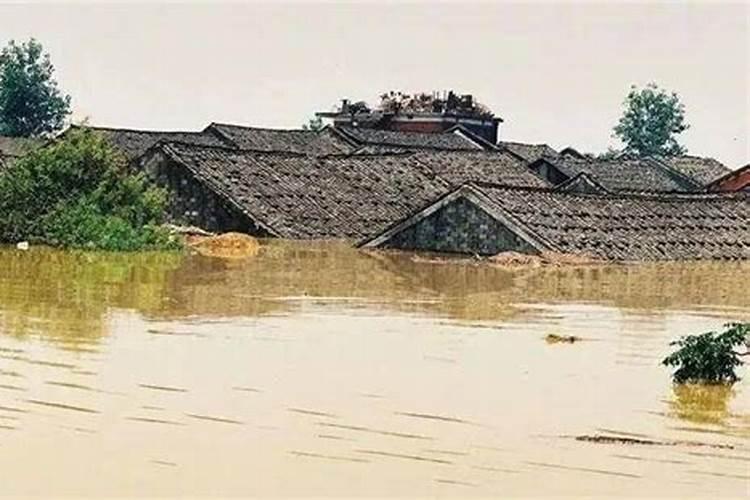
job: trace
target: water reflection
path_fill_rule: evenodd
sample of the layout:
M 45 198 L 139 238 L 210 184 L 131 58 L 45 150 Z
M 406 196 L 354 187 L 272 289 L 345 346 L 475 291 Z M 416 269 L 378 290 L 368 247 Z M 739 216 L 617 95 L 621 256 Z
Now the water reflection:
M 673 389 L 673 400 L 669 403 L 675 417 L 695 424 L 708 424 L 719 425 L 726 424 L 729 416 L 729 403 L 734 394 L 734 390 L 731 385 L 717 384 L 713 385 L 691 384 L 676 384 Z
M 83 350 L 96 343 L 107 334 L 105 323 L 110 308 L 134 309 L 146 314 L 164 309 L 162 301 L 168 301 L 167 276 L 178 268 L 182 260 L 179 255 L 159 253 L 125 254 L 62 252 L 42 249 L 26 252 L 0 248 L 0 329 L 4 334 L 19 338 L 37 335 L 56 342 L 66 348 Z
M 367 254 L 337 243 L 310 245 L 274 241 L 265 243 L 256 256 L 241 261 L 169 254 L 126 255 L 0 250 L 0 468 L 14 478 L 0 494 L 24 496 L 156 497 L 175 496 L 462 496 L 467 491 L 486 497 L 510 496 L 699 495 L 710 497 L 742 493 L 750 454 L 750 395 L 743 381 L 732 389 L 671 386 L 668 370 L 658 364 L 674 336 L 716 328 L 723 321 L 748 317 L 750 302 L 738 278 L 749 269 L 746 264 L 697 264 L 508 270 L 485 265 L 417 261 L 405 253 Z M 548 334 L 582 339 L 572 343 L 545 343 Z
M 524 304 L 568 301 L 610 304 L 627 309 L 659 312 L 674 308 L 692 309 L 707 305 L 731 308 L 746 306 L 747 298 L 741 276 L 750 269 L 747 264 L 706 263 L 511 270 L 482 264 L 458 264 L 426 262 L 403 253 L 364 253 L 338 243 L 314 244 L 272 241 L 265 243 L 256 257 L 242 260 L 229 260 L 173 254 L 119 254 L 68 252 L 40 249 L 24 252 L 0 248 L 0 331 L 17 338 L 36 334 L 70 349 L 91 349 L 107 332 L 107 314 L 116 309 L 131 309 L 149 317 L 162 318 L 259 316 L 290 313 L 309 303 L 345 302 L 355 306 L 436 315 L 467 322 L 507 320 L 532 313 Z

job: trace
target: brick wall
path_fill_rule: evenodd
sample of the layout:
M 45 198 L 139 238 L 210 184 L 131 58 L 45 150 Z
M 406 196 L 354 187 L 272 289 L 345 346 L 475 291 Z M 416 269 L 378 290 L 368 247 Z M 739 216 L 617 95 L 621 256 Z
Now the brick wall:
M 167 216 L 170 222 L 180 224 L 196 226 L 211 232 L 240 232 L 257 236 L 268 236 L 267 232 L 255 224 L 253 220 L 218 196 L 193 177 L 192 173 L 180 165 L 169 161 L 163 154 L 157 154 L 141 165 L 149 177 L 159 185 L 166 188 L 170 191 L 170 203 Z
M 538 252 L 483 210 L 467 200 L 461 198 L 450 203 L 408 228 L 396 234 L 383 244 L 382 247 L 410 250 L 424 250 L 451 253 L 465 253 L 483 255 L 492 255 L 505 251 L 513 251 L 533 254 Z

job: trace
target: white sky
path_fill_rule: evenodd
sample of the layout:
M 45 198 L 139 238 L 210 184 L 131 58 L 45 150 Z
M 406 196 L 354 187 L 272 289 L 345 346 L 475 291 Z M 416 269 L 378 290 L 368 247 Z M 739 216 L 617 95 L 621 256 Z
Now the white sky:
M 380 92 L 389 90 L 424 91 L 451 89 L 472 93 L 507 121 L 501 126 L 501 139 L 548 143 L 557 148 L 572 145 L 584 151 L 602 151 L 617 142 L 610 136 L 629 85 L 654 82 L 681 95 L 692 128 L 682 136 L 691 153 L 715 157 L 735 168 L 750 162 L 750 3 L 614 3 L 400 3 L 277 3 L 220 4 L 0 4 L 0 45 L 12 39 L 38 38 L 52 55 L 61 87 L 72 95 L 76 120 L 87 116 L 92 124 L 139 128 L 200 129 L 212 120 L 273 127 L 299 127 L 317 110 L 330 109 L 342 97 L 375 101 Z

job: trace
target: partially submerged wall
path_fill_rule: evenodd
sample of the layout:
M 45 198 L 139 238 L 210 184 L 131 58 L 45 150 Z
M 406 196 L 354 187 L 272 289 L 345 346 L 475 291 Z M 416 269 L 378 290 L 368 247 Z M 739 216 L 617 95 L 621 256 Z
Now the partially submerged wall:
M 253 220 L 219 195 L 210 190 L 202 183 L 185 167 L 169 160 L 164 154 L 159 153 L 154 155 L 142 164 L 144 172 L 160 186 L 169 189 L 171 198 L 167 215 L 170 222 L 200 227 L 208 231 L 217 232 L 239 232 L 262 237 L 270 234 L 256 225 Z
M 483 255 L 494 255 L 501 252 L 510 251 L 533 254 L 538 253 L 534 248 L 482 209 L 464 198 L 459 198 L 449 203 L 407 228 L 395 234 L 380 246 L 408 250 L 422 250 L 451 253 L 463 253 Z

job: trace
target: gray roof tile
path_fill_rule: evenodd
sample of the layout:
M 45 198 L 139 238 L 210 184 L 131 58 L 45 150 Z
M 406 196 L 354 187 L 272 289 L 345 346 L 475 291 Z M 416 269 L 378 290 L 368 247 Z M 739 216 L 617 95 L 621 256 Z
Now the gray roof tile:
M 339 238 L 359 238 L 380 230 L 396 220 L 405 217 L 427 204 L 436 197 L 449 191 L 450 185 L 411 155 L 370 156 L 339 156 L 315 157 L 290 153 L 265 153 L 171 143 L 163 146 L 163 151 L 175 162 L 182 165 L 213 191 L 221 194 L 262 225 L 281 237 L 296 239 Z

